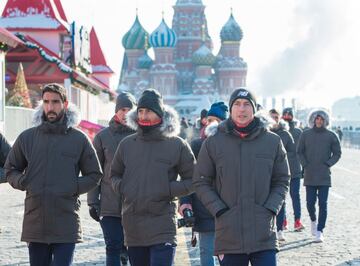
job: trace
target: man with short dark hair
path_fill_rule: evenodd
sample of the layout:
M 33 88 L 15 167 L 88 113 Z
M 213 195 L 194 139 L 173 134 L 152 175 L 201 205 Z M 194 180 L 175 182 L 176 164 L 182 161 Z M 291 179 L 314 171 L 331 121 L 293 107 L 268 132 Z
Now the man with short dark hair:
M 34 127 L 23 131 L 16 140 L 5 164 L 5 174 L 10 185 L 15 188 L 26 192 L 23 228 L 21 240 L 28 243 L 30 265 L 71 265 L 75 247 L 75 243 L 82 241 L 80 221 L 80 204 L 79 195 L 88 192 L 98 184 L 102 176 L 99 163 L 94 149 L 88 138 L 79 130 L 75 128 L 78 122 L 78 112 L 67 100 L 65 88 L 58 84 L 47 84 L 42 91 L 42 103 L 37 109 L 34 116 Z M 82 176 L 78 176 L 81 170 Z
M 114 190 L 119 193 L 122 201 L 122 221 L 124 229 L 125 243 L 128 247 L 128 252 L 131 265 L 136 266 L 148 265 L 152 266 L 165 265 L 172 265 L 175 253 L 176 239 L 176 230 L 175 197 L 183 196 L 191 192 L 191 181 L 194 163 L 194 157 L 187 142 L 178 136 L 180 130 L 179 119 L 175 110 L 163 103 L 163 99 L 159 92 L 153 89 L 148 89 L 143 92 L 138 102 L 136 110 L 129 112 L 127 119 L 127 125 L 136 130 L 136 133 L 127 137 L 120 142 L 111 165 L 111 177 Z
M 329 115 L 325 110 L 317 109 L 310 113 L 308 121 L 310 129 L 303 132 L 300 138 L 297 152 L 304 170 L 304 185 L 306 188 L 306 195 L 307 207 L 311 222 L 311 232 L 315 239 L 316 242 L 323 242 L 324 240 L 323 231 L 325 227 L 327 216 L 327 202 L 329 190 L 331 186 L 331 173 L 330 168 L 337 163 L 341 156 L 341 148 L 339 140 L 335 133 L 327 129 L 329 122 Z M 317 218 L 315 205 L 318 198 L 319 209 L 318 218 L 318 221 Z
M 247 266 L 250 261 L 252 265 L 271 266 L 276 265 L 276 254 L 278 247 L 274 225 L 275 216 L 279 211 L 285 199 L 289 183 L 289 169 L 286 154 L 280 137 L 268 131 L 261 120 L 254 116 L 256 108 L 256 101 L 254 95 L 243 87 L 233 92 L 229 100 L 230 118 L 222 122 L 212 136 L 208 136 L 202 145 L 194 172 L 193 183 L 198 197 L 215 218 L 215 254 L 219 257 L 220 265 L 233 266 Z
M 123 265 L 127 264 L 128 257 L 126 247 L 124 246 L 123 229 L 121 219 L 121 205 L 117 195 L 112 188 L 110 177 L 110 168 L 114 155 L 119 143 L 126 137 L 136 132 L 126 125 L 126 114 L 136 106 L 135 98 L 130 93 L 122 92 L 117 97 L 116 101 L 115 114 L 109 123 L 109 127 L 105 128 L 96 135 L 94 139 L 94 145 L 104 174 L 100 186 L 88 193 L 87 202 L 88 202 L 90 215 L 94 220 L 99 221 L 102 229 L 106 246 L 106 266 L 116 266 L 120 265 L 120 260 Z

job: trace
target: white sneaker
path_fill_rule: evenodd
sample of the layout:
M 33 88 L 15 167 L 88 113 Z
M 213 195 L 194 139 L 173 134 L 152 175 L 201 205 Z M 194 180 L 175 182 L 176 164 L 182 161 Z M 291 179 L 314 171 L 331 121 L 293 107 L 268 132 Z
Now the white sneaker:
M 317 231 L 316 234 L 315 238 L 315 242 L 320 243 L 322 243 L 324 240 L 323 233 L 321 231 Z
M 284 238 L 284 234 L 282 230 L 281 230 L 277 232 L 277 239 L 280 241 L 286 241 L 285 236 Z
M 318 235 L 317 234 L 317 222 L 315 221 L 311 221 L 311 234 L 314 236 Z

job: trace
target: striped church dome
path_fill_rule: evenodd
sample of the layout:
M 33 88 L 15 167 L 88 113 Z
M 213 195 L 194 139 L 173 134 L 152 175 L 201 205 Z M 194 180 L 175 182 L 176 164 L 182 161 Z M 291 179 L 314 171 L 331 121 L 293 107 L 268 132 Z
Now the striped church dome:
M 168 27 L 163 18 L 162 21 L 155 31 L 150 35 L 149 42 L 151 46 L 155 48 L 166 47 L 173 47 L 175 46 L 177 42 L 177 38 L 176 34 L 173 30 Z
M 126 49 L 143 49 L 145 46 L 145 38 L 148 34 L 144 28 L 142 26 L 139 21 L 138 17 L 137 15 L 134 23 L 130 29 L 124 36 L 122 40 L 123 47 Z

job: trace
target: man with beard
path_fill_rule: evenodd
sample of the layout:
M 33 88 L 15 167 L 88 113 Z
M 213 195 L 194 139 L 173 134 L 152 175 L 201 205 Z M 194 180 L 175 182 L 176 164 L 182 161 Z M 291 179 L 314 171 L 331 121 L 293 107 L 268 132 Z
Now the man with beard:
M 163 103 L 162 96 L 155 89 L 148 89 L 143 92 L 138 102 L 137 109 L 130 112 L 127 117 L 127 124 L 137 132 L 127 137 L 121 141 L 114 156 L 111 168 L 111 177 L 114 190 L 120 194 L 122 201 L 122 221 L 124 229 L 125 243 L 128 248 L 129 259 L 132 266 L 141 266 L 145 265 L 156 266 L 169 266 L 173 264 L 176 242 L 176 212 L 175 197 L 183 196 L 190 193 L 194 161 L 194 157 L 187 142 L 178 136 L 180 130 L 179 119 L 175 110 Z
M 22 132 L 16 140 L 5 164 L 5 174 L 10 185 L 16 189 L 26 191 L 25 206 L 22 235 L 21 240 L 28 243 L 30 265 L 71 265 L 75 247 L 75 243 L 82 241 L 82 232 L 80 224 L 80 204 L 79 195 L 88 192 L 98 184 L 102 175 L 99 163 L 94 149 L 88 138 L 79 130 L 74 127 L 78 122 L 78 113 L 67 100 L 65 88 L 58 84 L 47 84 L 42 91 L 42 103 L 37 109 L 34 116 L 34 122 L 35 126 Z M 81 170 L 82 176 L 78 176 Z
M 243 88 L 239 88 L 232 93 L 229 102 L 230 118 L 220 123 L 216 131 L 203 142 L 194 171 L 193 183 L 197 195 L 204 205 L 215 218 L 215 253 L 219 257 L 220 265 L 233 266 L 247 266 L 250 261 L 252 265 L 261 266 L 275 266 L 278 247 L 274 225 L 275 217 L 280 210 L 288 190 L 290 174 L 285 150 L 279 136 L 267 130 L 260 118 L 255 116 L 256 104 L 254 94 Z
M 124 245 L 123 233 L 123 229 L 121 221 L 121 206 L 118 195 L 112 189 L 110 177 L 110 167 L 118 144 L 127 136 L 136 132 L 126 125 L 126 114 L 136 106 L 134 97 L 129 93 L 124 92 L 119 94 L 116 101 L 115 114 L 109 123 L 109 127 L 105 128 L 94 137 L 94 145 L 104 174 L 100 186 L 88 193 L 87 202 L 88 202 L 90 215 L 93 219 L 100 222 L 104 237 L 106 246 L 106 266 L 116 266 L 120 265 L 120 260 L 123 265 L 127 265 L 127 251 Z

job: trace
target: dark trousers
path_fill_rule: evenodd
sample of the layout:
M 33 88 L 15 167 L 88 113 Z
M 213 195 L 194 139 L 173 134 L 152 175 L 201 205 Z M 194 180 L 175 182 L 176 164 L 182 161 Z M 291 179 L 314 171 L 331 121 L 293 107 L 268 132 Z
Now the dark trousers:
M 322 232 L 325 227 L 327 216 L 327 203 L 329 191 L 329 186 L 306 186 L 306 192 L 307 208 L 311 221 L 316 221 L 316 209 L 315 204 L 318 197 L 319 202 L 318 203 L 319 208 L 318 221 L 317 230 Z
M 50 266 L 48 265 L 57 266 L 68 266 L 72 264 L 73 257 L 75 248 L 75 243 L 66 243 L 50 244 L 30 242 L 28 246 L 29 251 L 30 263 L 31 266 Z
M 106 246 L 106 266 L 120 266 L 120 254 L 127 254 L 127 250 L 124 244 L 124 238 L 123 229 L 120 217 L 104 216 L 100 221 L 100 223 L 103 233 Z
M 172 266 L 174 258 L 176 248 L 174 245 L 166 243 L 160 244 L 144 247 L 128 247 L 128 252 L 131 266 Z
M 283 230 L 283 224 L 285 219 L 286 205 L 285 200 L 277 216 L 276 215 L 276 219 L 277 231 L 279 231 Z
M 301 179 L 299 178 L 292 178 L 290 181 L 290 197 L 291 197 L 295 220 L 300 219 L 301 217 L 301 211 L 300 192 L 300 185 Z
M 252 266 L 275 266 L 277 265 L 276 260 L 276 251 L 274 250 L 265 250 L 267 251 L 263 251 L 247 254 L 225 254 L 222 261 L 219 257 L 220 265 L 223 266 L 248 266 L 250 261 Z

